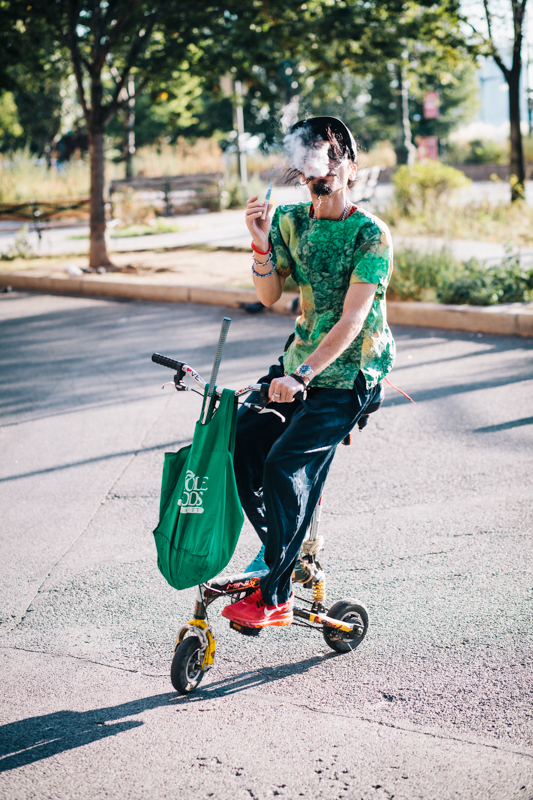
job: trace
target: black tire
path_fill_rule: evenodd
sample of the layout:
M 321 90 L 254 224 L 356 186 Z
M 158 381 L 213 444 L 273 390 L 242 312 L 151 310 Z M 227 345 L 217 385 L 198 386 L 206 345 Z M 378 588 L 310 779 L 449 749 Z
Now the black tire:
M 337 602 L 328 610 L 327 616 L 343 621 L 351 623 L 358 623 L 360 628 L 362 628 L 362 633 L 355 631 L 351 633 L 346 633 L 335 629 L 325 624 L 323 626 L 323 635 L 326 642 L 334 651 L 341 653 L 345 653 L 353 650 L 358 647 L 363 640 L 367 632 L 369 623 L 368 614 L 365 608 L 355 600 L 350 599 L 346 599 Z
M 186 638 L 176 648 L 171 667 L 171 682 L 176 691 L 181 694 L 188 694 L 195 691 L 203 677 L 204 673 L 201 667 L 201 654 L 200 656 L 201 643 L 198 637 L 193 635 Z

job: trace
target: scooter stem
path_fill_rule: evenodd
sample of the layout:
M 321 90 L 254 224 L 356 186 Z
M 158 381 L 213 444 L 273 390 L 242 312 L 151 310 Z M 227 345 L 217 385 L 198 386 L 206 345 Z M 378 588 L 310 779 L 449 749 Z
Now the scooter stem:
M 217 378 L 222 355 L 222 351 L 226 340 L 229 327 L 231 323 L 231 318 L 223 318 L 218 344 L 214 362 L 209 383 L 208 397 L 212 396 L 214 392 Z

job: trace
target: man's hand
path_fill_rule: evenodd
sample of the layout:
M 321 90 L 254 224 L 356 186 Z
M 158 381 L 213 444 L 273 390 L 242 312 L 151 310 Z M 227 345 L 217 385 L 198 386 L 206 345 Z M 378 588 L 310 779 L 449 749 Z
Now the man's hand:
M 266 219 L 261 219 L 263 213 L 265 208 L 265 201 L 258 201 L 258 196 L 252 196 L 247 202 L 245 221 L 248 228 L 252 236 L 255 246 L 263 252 L 267 252 L 269 248 L 269 233 L 271 226 L 273 205 L 269 204 Z M 258 260 L 262 260 L 261 255 Z
M 289 376 L 286 376 L 282 378 L 276 378 L 271 382 L 269 392 L 269 400 L 274 402 L 283 403 L 294 402 L 294 396 L 303 390 L 304 388 L 300 382 Z

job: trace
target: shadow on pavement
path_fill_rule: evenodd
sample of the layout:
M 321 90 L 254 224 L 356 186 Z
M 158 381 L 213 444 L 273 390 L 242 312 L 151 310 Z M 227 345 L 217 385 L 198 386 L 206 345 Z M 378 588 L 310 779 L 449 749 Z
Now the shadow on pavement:
M 330 659 L 338 657 L 339 653 L 327 653 L 321 656 L 316 656 L 294 663 L 280 665 L 276 667 L 266 667 L 248 671 L 210 684 L 204 688 L 200 688 L 194 695 L 178 698 L 178 704 L 195 702 L 213 698 L 228 696 L 244 690 L 281 680 L 295 674 L 300 675 Z
M 163 380 L 172 380 L 172 372 L 151 363 L 152 352 L 160 352 L 187 361 L 205 377 L 209 374 L 218 338 L 221 309 L 214 306 L 208 310 L 187 304 L 172 305 L 102 300 L 94 305 L 75 307 L 0 320 L 0 414 L 7 423 L 37 412 L 39 418 L 85 408 L 128 402 L 140 396 L 155 395 Z M 240 338 L 233 330 L 224 349 L 224 362 L 226 366 L 240 362 L 243 356 L 253 353 L 257 356 L 259 373 L 266 366 L 260 357 L 272 350 L 272 338 L 279 340 L 281 347 L 286 337 L 274 318 L 269 322 L 272 335 Z M 244 312 L 233 309 L 231 315 L 236 320 L 247 316 Z M 213 328 L 206 334 L 206 326 Z
M 124 719 L 171 703 L 176 706 L 228 696 L 241 691 L 284 679 L 294 674 L 300 675 L 338 654 L 328 653 L 290 664 L 252 670 L 213 683 L 191 696 L 180 696 L 173 692 L 143 698 L 111 707 L 79 712 L 66 710 L 17 721 L 0 727 L 0 773 L 33 763 L 143 725 L 143 720 Z
M 504 376 L 504 377 L 458 383 L 430 389 L 424 389 L 413 392 L 416 403 L 421 403 L 425 401 L 431 401 L 449 397 L 508 386 L 523 382 L 532 381 L 533 374 L 530 370 L 521 374 Z M 398 402 L 406 403 L 410 402 L 400 395 L 394 395 L 389 388 L 387 398 L 383 405 L 388 405 L 387 400 L 395 400 L 397 405 Z
M 154 451 L 165 451 L 169 448 L 173 448 L 184 446 L 190 443 L 191 439 L 182 439 L 169 442 L 163 444 L 122 451 L 86 459 L 70 462 L 56 466 L 28 472 L 9 475 L 0 478 L 0 483 L 2 483 L 24 478 L 50 473 L 88 464 L 123 457 L 130 455 L 136 455 L 147 452 Z
M 143 725 L 142 720 L 131 720 L 123 718 L 165 705 L 176 697 L 174 693 L 165 693 L 106 708 L 82 712 L 69 711 L 65 710 L 50 714 L 18 721 L 0 727 L 0 773 L 17 768 Z
M 533 417 L 529 417 L 503 423 L 487 426 L 474 429 L 473 433 L 488 433 L 501 431 L 533 424 Z

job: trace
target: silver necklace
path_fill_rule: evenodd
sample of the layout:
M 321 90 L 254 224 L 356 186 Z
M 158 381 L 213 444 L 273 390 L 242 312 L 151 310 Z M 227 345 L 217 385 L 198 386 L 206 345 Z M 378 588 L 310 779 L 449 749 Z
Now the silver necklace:
M 351 207 L 351 203 L 347 202 L 343 211 L 341 215 L 338 219 L 337 221 L 343 221 L 347 218 L 348 212 Z M 311 218 L 316 220 L 317 219 L 315 209 L 313 205 L 312 209 Z

